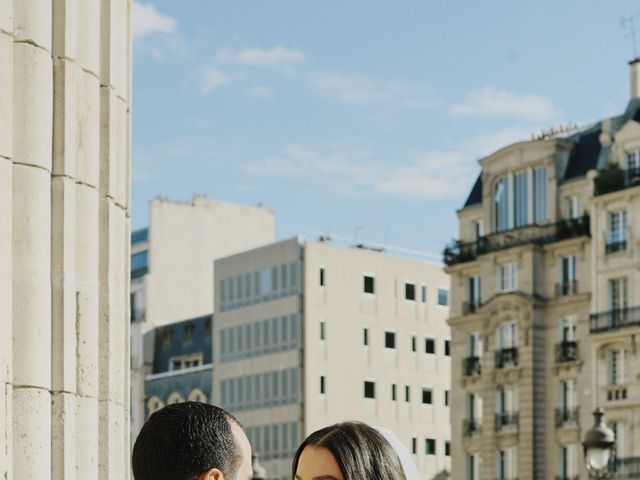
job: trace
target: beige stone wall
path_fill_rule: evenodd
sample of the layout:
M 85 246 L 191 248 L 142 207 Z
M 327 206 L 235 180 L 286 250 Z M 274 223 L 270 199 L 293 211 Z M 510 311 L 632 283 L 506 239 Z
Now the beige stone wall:
M 65 0 L 1 0 L 0 5 L 0 205 L 0 405 L 0 476 L 8 480 L 43 478 L 70 480 L 75 478 L 124 479 L 129 477 L 128 444 L 128 272 L 130 137 L 130 0 Z

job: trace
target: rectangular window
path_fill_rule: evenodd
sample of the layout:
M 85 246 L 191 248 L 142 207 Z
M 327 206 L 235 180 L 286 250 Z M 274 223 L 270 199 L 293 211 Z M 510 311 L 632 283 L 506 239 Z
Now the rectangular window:
M 385 332 L 385 348 L 390 349 L 395 349 L 396 347 L 396 336 L 395 332 Z
M 325 269 L 324 267 L 320 267 L 319 270 L 319 285 L 321 286 L 325 286 Z
M 548 219 L 547 196 L 547 171 L 546 167 L 534 168 L 533 175 L 533 199 L 534 203 L 533 214 L 534 215 L 533 222 L 537 224 L 545 223 Z
M 501 350 L 518 346 L 518 333 L 517 324 L 514 320 L 509 322 L 504 322 L 497 327 L 496 332 L 496 350 Z
M 272 291 L 277 291 L 278 289 L 278 268 L 274 265 L 271 269 L 271 281 Z
M 499 180 L 496 184 L 493 195 L 493 200 L 494 204 L 493 208 L 494 214 L 494 225 L 496 231 L 502 231 L 510 228 L 509 215 L 509 181 L 506 177 Z
M 450 451 L 450 443 L 451 442 L 447 441 L 445 443 L 445 456 L 451 456 Z
M 375 397 L 375 382 L 371 381 L 364 381 L 364 398 L 374 399 Z
M 627 169 L 631 171 L 637 171 L 640 167 L 640 150 L 636 151 L 634 151 L 627 154 Z
M 288 266 L 287 264 L 283 264 L 280 268 L 280 274 L 281 288 L 285 290 L 288 286 Z
M 405 299 L 411 301 L 415 301 L 416 299 L 416 291 L 415 284 L 411 283 L 405 283 Z
M 622 277 L 620 278 L 610 279 L 608 283 L 609 292 L 609 306 L 610 310 L 614 311 L 613 319 L 617 318 L 616 313 L 619 317 L 619 311 L 627 309 L 628 305 L 627 277 Z
M 297 287 L 297 273 L 298 271 L 296 262 L 294 262 L 290 264 L 290 281 L 291 287 Z
M 609 385 L 621 385 L 627 383 L 626 366 L 626 349 L 619 349 L 617 350 L 610 350 L 608 353 L 608 367 Z
M 515 262 L 514 262 L 501 265 L 497 267 L 496 290 L 498 293 L 515 291 L 517 288 L 517 266 Z
M 410 402 L 410 387 L 411 386 L 407 385 L 405 387 L 405 402 Z
M 396 401 L 397 399 L 397 386 L 395 383 L 391 385 L 391 397 L 392 401 Z
M 234 288 L 234 283 L 233 278 L 229 278 L 227 279 L 229 288 L 228 296 L 229 300 L 234 300 L 234 293 L 235 295 Z
M 363 344 L 364 346 L 368 346 L 369 344 L 369 329 L 365 327 L 364 329 L 363 327 Z
M 449 405 L 449 390 L 445 390 L 444 393 L 444 403 L 445 407 L 448 407 Z
M 444 306 L 448 306 L 448 290 L 444 289 L 438 289 L 438 305 Z
M 423 388 L 422 391 L 422 404 L 431 405 L 432 403 L 432 391 L 431 389 Z
M 220 284 L 220 299 L 221 303 L 225 303 L 226 301 L 226 279 L 225 281 L 224 279 L 219 282 Z
M 322 321 L 320 323 L 320 340 L 325 340 L 326 338 L 326 330 L 325 323 L 326 322 Z
M 481 305 L 481 277 L 478 275 L 474 275 L 476 276 L 469 277 L 468 284 L 468 300 L 469 306 L 475 309 Z
M 561 266 L 562 270 L 561 274 L 562 288 L 562 293 L 566 295 L 569 293 L 569 290 L 573 283 L 576 279 L 576 255 L 571 255 L 569 256 L 565 256 L 562 258 L 562 262 Z
M 260 287 L 261 289 L 260 282 L 260 273 L 261 272 L 257 271 L 253 273 L 253 295 L 256 296 L 260 294 Z
M 467 339 L 467 356 L 472 357 L 480 357 L 482 353 L 481 342 L 481 336 L 480 332 L 476 331 L 477 332 L 472 332 L 468 334 Z
M 514 203 L 513 207 L 514 215 L 514 227 L 516 228 L 524 226 L 530 223 L 528 220 L 528 204 L 529 192 L 528 194 L 529 177 L 528 172 L 523 172 L 515 175 L 514 178 L 514 192 L 513 199 Z
M 425 338 L 425 353 L 430 354 L 435 354 L 435 340 L 432 338 Z
M 243 297 L 243 277 L 244 276 L 240 275 L 236 277 L 236 286 L 237 298 L 240 299 Z
M 260 280 L 260 294 L 265 295 L 271 293 L 272 289 L 271 274 L 269 267 L 264 267 L 260 272 L 261 279 Z
M 580 212 L 579 197 L 577 196 L 566 197 L 565 201 L 567 218 L 572 219 L 576 219 L 580 217 Z
M 411 350 L 412 352 L 416 352 L 417 350 L 417 339 L 415 335 L 412 335 L 411 340 Z
M 450 340 L 445 340 L 444 342 L 444 346 L 445 356 L 450 356 Z
M 424 285 L 422 285 L 421 288 L 421 299 L 422 303 L 426 303 L 427 301 L 427 287 Z
M 363 292 L 366 293 L 371 294 L 375 294 L 375 277 L 367 275 L 364 275 L 363 280 Z
M 320 394 L 325 394 L 325 376 L 323 375 L 321 376 L 320 377 Z
M 251 296 L 251 274 L 246 272 L 244 280 L 245 290 L 245 297 L 248 298 Z
M 417 454 L 417 437 L 412 437 L 412 454 Z
M 435 439 L 427 438 L 425 442 L 425 451 L 426 455 L 435 455 L 436 453 L 436 444 Z

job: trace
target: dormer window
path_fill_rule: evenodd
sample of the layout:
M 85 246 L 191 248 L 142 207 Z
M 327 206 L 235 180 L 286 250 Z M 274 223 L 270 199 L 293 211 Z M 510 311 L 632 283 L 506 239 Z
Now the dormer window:
M 547 191 L 547 167 L 538 167 L 528 169 L 514 174 L 510 173 L 496 182 L 493 194 L 493 211 L 495 231 L 501 231 L 533 224 L 542 224 L 548 220 Z

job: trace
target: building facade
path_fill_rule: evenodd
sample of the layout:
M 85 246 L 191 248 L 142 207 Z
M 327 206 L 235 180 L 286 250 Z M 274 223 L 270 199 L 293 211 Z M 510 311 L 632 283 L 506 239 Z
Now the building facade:
M 191 201 L 173 201 L 158 197 L 149 202 L 149 227 L 131 233 L 131 284 L 130 303 L 131 325 L 131 436 L 135 439 L 146 417 L 149 398 L 145 396 L 145 378 L 154 372 L 153 359 L 153 345 L 144 342 L 146 334 L 160 327 L 189 319 L 211 316 L 215 302 L 213 291 L 214 259 L 272 242 L 275 235 L 275 215 L 267 209 L 236 204 L 210 199 L 205 196 L 194 195 Z
M 604 407 L 617 435 L 618 460 L 615 469 L 626 478 L 640 478 L 640 373 L 636 342 L 640 327 L 640 233 L 633 228 L 640 223 L 640 104 L 637 74 L 640 62 L 632 62 L 632 98 L 624 113 L 576 131 L 513 144 L 480 160 L 482 171 L 464 207 L 458 211 L 460 239 L 444 251 L 452 284 L 451 326 L 452 332 L 452 407 L 462 414 L 452 420 L 453 479 L 457 480 L 506 479 L 534 480 L 586 478 L 580 441 L 593 425 L 592 411 L 598 406 Z
M 23 0 L 1 2 L 0 16 L 0 477 L 6 480 L 41 479 L 129 479 L 128 346 L 128 277 L 131 63 L 130 1 L 88 2 L 47 2 Z
M 272 478 L 289 479 L 293 454 L 304 437 L 321 427 L 344 420 L 359 420 L 393 429 L 409 450 L 426 479 L 450 468 L 449 449 L 449 392 L 450 378 L 449 331 L 447 326 L 449 281 L 440 266 L 391 256 L 371 249 L 338 247 L 329 241 L 305 242 L 293 238 L 215 261 L 216 298 L 213 402 L 235 413 L 245 426 L 249 438 Z

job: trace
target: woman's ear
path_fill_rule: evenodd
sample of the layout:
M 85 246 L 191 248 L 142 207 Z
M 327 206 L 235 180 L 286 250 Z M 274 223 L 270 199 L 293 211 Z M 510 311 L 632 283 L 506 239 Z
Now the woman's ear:
M 198 480 L 224 480 L 225 478 L 223 473 L 219 470 L 215 468 L 213 468 L 202 473 L 198 478 Z

